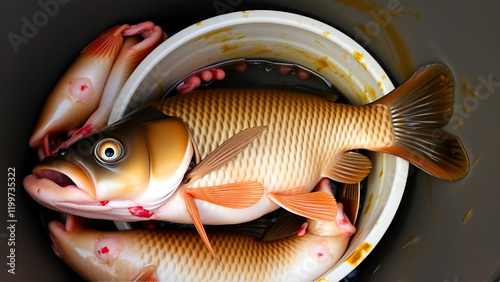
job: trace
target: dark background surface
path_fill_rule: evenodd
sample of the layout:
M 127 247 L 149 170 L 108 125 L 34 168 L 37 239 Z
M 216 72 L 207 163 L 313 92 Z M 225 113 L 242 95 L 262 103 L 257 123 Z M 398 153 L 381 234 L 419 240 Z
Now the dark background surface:
M 0 229 L 0 280 L 24 281 L 29 280 L 66 281 L 74 278 L 75 274 L 52 254 L 50 242 L 39 215 L 38 206 L 25 192 L 21 181 L 31 170 L 36 160 L 35 154 L 28 146 L 29 136 L 48 93 L 84 46 L 111 25 L 152 20 L 170 33 L 209 17 L 228 12 L 255 9 L 271 9 L 293 12 L 315 18 L 339 29 L 356 40 L 378 60 L 397 86 L 414 71 L 427 63 L 438 62 L 447 64 L 452 70 L 456 84 L 454 115 L 445 130 L 460 137 L 468 153 L 471 163 L 471 171 L 464 179 L 454 182 L 439 181 L 418 170 L 410 176 L 399 210 L 385 236 L 359 268 L 356 281 L 426 280 L 441 281 L 500 280 L 500 244 L 499 207 L 500 193 L 496 172 L 500 169 L 500 132 L 499 128 L 500 74 L 499 38 L 498 34 L 500 2 L 486 1 L 425 1 L 336 1 L 332 0 L 286 1 L 219 0 L 199 1 L 190 0 L 176 1 L 85 1 L 69 0 L 13 1 L 0 1 L 0 83 L 1 95 L 0 128 L 1 168 L 5 185 L 0 194 Z M 7 273 L 9 231 L 7 227 L 7 172 L 9 167 L 14 167 L 16 172 L 16 220 L 16 275 Z M 15 36 L 19 41 L 11 42 Z

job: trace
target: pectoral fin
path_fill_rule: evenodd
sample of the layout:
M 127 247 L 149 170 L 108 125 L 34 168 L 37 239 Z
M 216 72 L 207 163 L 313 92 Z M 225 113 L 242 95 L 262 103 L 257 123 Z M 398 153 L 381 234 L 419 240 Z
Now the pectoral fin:
M 331 221 L 335 219 L 337 211 L 337 203 L 333 196 L 327 193 L 319 191 L 310 193 L 289 195 L 281 195 L 272 193 L 268 193 L 268 197 L 277 204 L 290 212 L 312 219 L 324 221 Z
M 371 169 L 372 165 L 370 160 L 365 156 L 359 153 L 348 151 L 340 155 L 335 161 L 323 174 L 323 176 L 344 183 L 357 183 L 363 180 L 369 173 Z
M 266 129 L 266 126 L 257 126 L 242 131 L 236 134 L 227 140 L 211 153 L 196 166 L 186 174 L 185 179 L 183 183 L 189 183 L 215 170 L 226 164 L 242 151 Z
M 219 264 L 219 262 L 220 262 L 215 253 L 212 247 L 201 220 L 198 209 L 194 200 L 193 196 L 188 193 L 190 192 L 184 191 L 183 192 L 183 196 L 186 206 L 188 212 L 192 220 L 195 227 L 202 239 L 205 245 L 209 251 Z
M 233 183 L 215 186 L 199 188 L 185 188 L 186 193 L 195 198 L 221 206 L 236 209 L 240 209 L 249 207 L 257 203 L 261 199 L 264 194 L 265 189 L 261 183 L 253 181 L 247 181 L 245 182 Z

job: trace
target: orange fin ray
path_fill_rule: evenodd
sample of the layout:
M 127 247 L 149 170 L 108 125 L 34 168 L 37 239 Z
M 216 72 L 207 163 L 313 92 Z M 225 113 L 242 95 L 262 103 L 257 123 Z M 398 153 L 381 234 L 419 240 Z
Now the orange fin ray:
M 194 225 L 205 245 L 213 257 L 216 259 L 217 263 L 219 263 L 220 262 L 215 253 L 212 247 L 203 225 L 201 221 L 200 214 L 193 197 L 186 191 L 184 191 L 183 196 L 186 206 L 188 212 L 192 220 Z
M 196 166 L 186 174 L 184 183 L 189 183 L 215 170 L 226 164 L 242 151 L 265 130 L 268 126 L 256 126 L 242 131 L 236 134 L 227 140 L 212 152 Z
M 265 189 L 261 183 L 253 181 L 246 181 L 242 182 L 199 188 L 185 188 L 185 191 L 194 198 L 229 208 L 238 209 L 247 208 L 252 206 L 258 202 L 262 197 L 264 195 Z
M 340 155 L 334 162 L 322 175 L 334 180 L 344 183 L 357 183 L 363 180 L 369 173 L 371 169 L 372 165 L 371 161 L 365 156 L 359 153 L 355 152 L 347 151 Z
M 157 282 L 159 281 L 156 275 L 157 266 L 149 265 L 145 267 L 140 271 L 140 272 L 134 279 L 133 281 L 142 282 Z
M 126 24 L 124 25 L 117 25 L 112 27 L 105 31 L 101 34 L 84 48 L 81 52 L 82 56 L 83 55 L 91 56 L 97 58 L 104 58 L 111 57 L 115 59 L 122 47 L 123 39 L 121 32 L 130 26 Z
M 271 193 L 267 196 L 278 205 L 291 212 L 311 219 L 323 221 L 332 221 L 335 219 L 337 212 L 337 204 L 335 199 L 332 195 L 321 191 L 311 193 L 288 195 L 282 195 Z
M 278 240 L 286 238 L 297 235 L 298 231 L 305 221 L 306 222 L 305 218 L 295 214 L 291 213 L 285 211 L 284 213 L 280 215 L 269 229 L 265 234 L 261 240 L 261 241 L 265 242 Z

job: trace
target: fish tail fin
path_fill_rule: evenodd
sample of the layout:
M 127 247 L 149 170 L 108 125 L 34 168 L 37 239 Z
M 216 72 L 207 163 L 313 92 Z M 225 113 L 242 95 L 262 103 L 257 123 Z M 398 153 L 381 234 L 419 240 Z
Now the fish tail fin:
M 114 60 L 122 47 L 123 41 L 122 31 L 128 28 L 130 25 L 125 24 L 123 25 L 116 25 L 110 28 L 102 33 L 85 47 L 81 52 L 82 55 L 98 58 L 110 59 Z
M 444 132 L 440 128 L 449 122 L 453 108 L 453 90 L 454 82 L 450 71 L 446 66 L 439 64 L 433 64 L 422 68 L 398 88 L 371 104 L 389 106 L 394 130 L 394 141 L 391 146 L 379 149 L 379 151 L 386 152 L 403 158 L 428 173 L 441 179 L 450 180 L 456 180 L 465 176 L 469 169 L 469 163 L 467 155 L 458 137 Z

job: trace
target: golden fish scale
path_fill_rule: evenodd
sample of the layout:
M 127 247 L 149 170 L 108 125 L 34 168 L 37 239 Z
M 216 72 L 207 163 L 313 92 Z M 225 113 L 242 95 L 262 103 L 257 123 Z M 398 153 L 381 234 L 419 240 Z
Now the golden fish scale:
M 321 174 L 338 155 L 347 150 L 363 148 L 372 149 L 388 145 L 393 139 L 393 130 L 388 108 L 380 105 L 354 106 L 331 102 L 322 97 L 293 91 L 276 89 L 211 89 L 180 95 L 159 102 L 155 107 L 167 115 L 180 117 L 188 124 L 200 153 L 201 157 L 205 157 L 223 142 L 237 133 L 250 127 L 266 125 L 267 130 L 232 161 L 195 182 L 192 187 L 199 187 L 244 181 L 259 181 L 267 188 L 267 192 L 299 193 L 309 191 L 317 183 Z
M 218 265 L 196 233 L 179 230 L 173 230 L 167 233 L 160 231 L 142 232 L 138 234 L 132 232 L 130 237 L 134 252 L 139 260 L 143 261 L 146 265 L 155 265 L 158 269 L 158 277 L 160 281 L 181 277 L 186 281 L 265 281 L 276 280 L 290 273 L 307 252 L 307 246 L 312 241 L 300 236 L 271 242 L 260 242 L 250 236 L 237 236 L 227 233 L 221 233 L 213 234 L 210 239 L 220 261 Z

